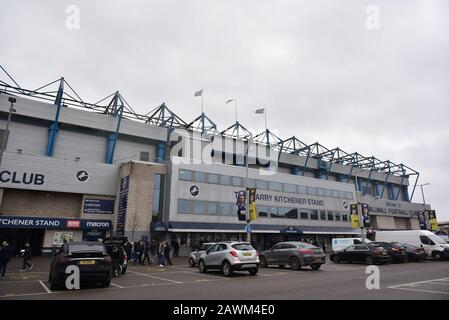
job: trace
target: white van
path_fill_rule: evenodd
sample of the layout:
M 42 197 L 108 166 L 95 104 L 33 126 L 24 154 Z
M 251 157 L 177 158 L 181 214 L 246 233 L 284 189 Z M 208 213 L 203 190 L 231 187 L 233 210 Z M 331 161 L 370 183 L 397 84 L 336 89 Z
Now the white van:
M 429 257 L 432 257 L 436 260 L 440 260 L 443 258 L 449 258 L 449 246 L 443 239 L 436 235 L 432 232 L 427 230 L 403 230 L 401 231 L 377 231 L 375 235 L 376 241 L 382 241 L 399 242 L 408 244 L 423 248 Z
M 356 244 L 362 244 L 362 238 L 336 238 L 332 239 L 332 250 L 335 251 L 342 250 L 348 247 L 349 246 Z M 372 242 L 368 239 L 365 239 L 366 244 Z

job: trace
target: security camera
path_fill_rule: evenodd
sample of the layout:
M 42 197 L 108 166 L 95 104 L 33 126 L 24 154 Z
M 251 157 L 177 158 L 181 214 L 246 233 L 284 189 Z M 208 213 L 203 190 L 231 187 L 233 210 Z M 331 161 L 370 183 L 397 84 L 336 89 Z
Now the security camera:
M 8 99 L 9 102 L 14 103 L 16 102 L 16 98 L 10 97 Z

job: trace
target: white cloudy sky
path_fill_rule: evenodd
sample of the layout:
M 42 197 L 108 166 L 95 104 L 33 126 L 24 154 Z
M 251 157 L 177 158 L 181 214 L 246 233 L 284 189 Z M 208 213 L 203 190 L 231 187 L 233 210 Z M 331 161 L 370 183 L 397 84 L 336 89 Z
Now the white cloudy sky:
M 284 139 L 294 134 L 307 143 L 318 141 L 330 148 L 338 146 L 345 150 L 405 164 L 421 172 L 420 182 L 431 182 L 425 189 L 425 198 L 437 211 L 440 220 L 449 220 L 448 171 L 446 162 L 449 157 L 449 79 L 449 2 L 445 0 L 399 1 L 327 0 L 302 1 L 296 0 L 196 0 L 58 1 L 43 0 L 39 1 L 10 1 L 2 4 L 0 12 L 0 63 L 26 88 L 33 89 L 63 75 L 85 100 L 94 102 L 118 89 L 137 111 L 145 113 L 164 102 L 187 122 L 200 113 L 199 99 L 192 96 L 194 91 L 204 87 L 205 111 L 223 130 L 234 121 L 233 106 L 223 104 L 229 97 L 237 97 L 239 102 L 239 121 L 256 132 L 263 127 L 263 117 L 254 114 L 255 108 L 266 107 L 268 111 L 268 126 Z M 66 5 L 77 5 L 80 10 L 80 30 L 66 29 Z M 380 30 L 371 30 L 366 27 L 368 5 L 379 7 Z M 413 200 L 422 202 L 418 189 Z

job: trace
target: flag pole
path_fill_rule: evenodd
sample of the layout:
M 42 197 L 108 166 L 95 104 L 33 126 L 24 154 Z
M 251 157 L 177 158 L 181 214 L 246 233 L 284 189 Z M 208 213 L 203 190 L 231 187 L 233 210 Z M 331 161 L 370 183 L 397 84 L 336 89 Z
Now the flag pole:
M 267 112 L 266 107 L 264 111 L 265 120 L 265 124 L 266 132 L 268 131 L 267 122 Z
M 203 101 L 203 89 L 201 89 L 201 114 L 205 113 L 204 112 Z
M 237 106 L 237 99 L 234 99 L 235 105 L 235 113 L 236 123 L 238 121 Z

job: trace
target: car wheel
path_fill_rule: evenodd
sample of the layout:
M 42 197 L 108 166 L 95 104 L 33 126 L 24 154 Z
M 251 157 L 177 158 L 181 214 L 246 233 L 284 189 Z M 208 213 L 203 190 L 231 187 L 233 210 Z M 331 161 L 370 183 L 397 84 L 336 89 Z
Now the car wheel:
M 340 260 L 341 261 L 339 256 L 338 255 L 334 255 L 333 262 L 338 264 L 339 262 L 340 264 Z
M 285 267 L 286 266 L 282 264 L 277 266 L 279 266 L 279 268 L 281 268 L 281 269 Z
M 301 265 L 299 259 L 296 257 L 291 257 L 289 261 L 289 264 L 292 270 L 299 270 L 301 269 Z
M 314 264 L 310 266 L 312 267 L 311 268 L 314 270 L 319 270 L 321 266 L 321 264 Z
M 199 263 L 199 272 L 201 273 L 205 273 L 207 270 L 204 260 L 200 260 Z
M 53 274 L 51 275 L 50 286 L 50 290 L 52 290 L 59 289 L 61 286 L 61 284 L 59 280 L 55 274 Z
M 228 261 L 225 261 L 222 266 L 222 271 L 225 276 L 231 276 L 233 272 L 230 264 Z
M 107 279 L 109 280 L 102 281 L 100 284 L 101 287 L 105 288 L 110 286 L 111 280 L 112 279 Z
M 119 277 L 122 273 L 123 268 L 122 267 L 120 264 L 118 264 L 114 266 L 113 271 L 113 277 Z
M 259 259 L 260 263 L 260 267 L 265 268 L 269 267 L 268 266 L 266 258 L 264 256 L 260 256 Z
M 258 272 L 258 268 L 253 268 L 255 269 L 250 269 L 249 272 L 249 274 L 253 276 L 257 274 Z
M 371 256 L 367 256 L 365 259 L 365 263 L 368 265 L 373 265 L 374 263 L 374 258 Z
M 126 273 L 127 269 L 127 267 L 124 267 L 122 270 L 122 275 Z
M 442 259 L 442 254 L 439 252 L 436 252 L 432 253 L 433 258 L 437 261 L 441 261 Z
M 195 262 L 193 258 L 189 258 L 189 266 L 191 267 L 195 267 Z

